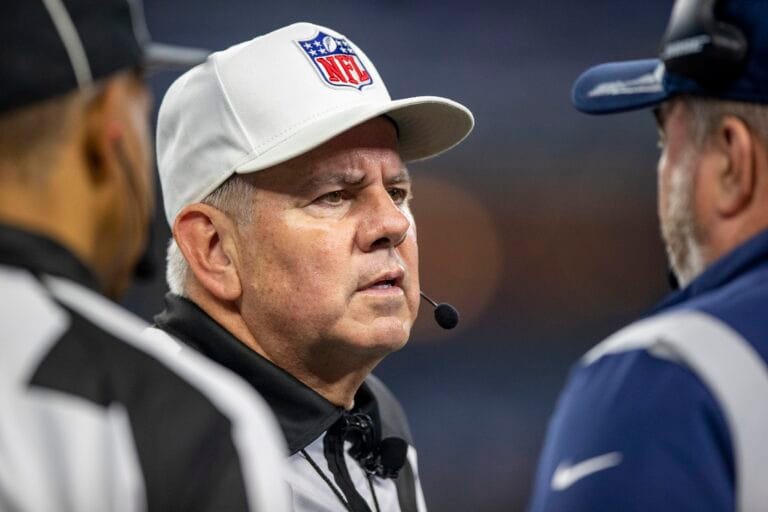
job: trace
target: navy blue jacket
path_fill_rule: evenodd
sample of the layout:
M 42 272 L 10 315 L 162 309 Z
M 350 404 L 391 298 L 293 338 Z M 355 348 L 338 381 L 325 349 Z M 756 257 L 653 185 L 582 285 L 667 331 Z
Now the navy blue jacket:
M 530 511 L 673 511 L 720 512 L 736 510 L 735 464 L 731 430 L 720 403 L 698 375 L 686 366 L 639 348 L 605 355 L 593 361 L 581 362 L 573 369 L 569 382 L 562 393 L 551 421 L 537 472 Z M 768 234 L 766 230 L 713 264 L 687 287 L 668 296 L 646 318 L 652 319 L 671 312 L 691 310 L 709 315 L 741 335 L 765 363 L 768 353 Z M 754 397 L 762 402 L 766 396 Z

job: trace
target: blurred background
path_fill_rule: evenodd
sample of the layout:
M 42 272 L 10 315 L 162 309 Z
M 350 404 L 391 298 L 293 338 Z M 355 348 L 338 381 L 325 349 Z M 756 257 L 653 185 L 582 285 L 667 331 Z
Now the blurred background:
M 461 146 L 438 158 L 411 166 L 421 253 L 422 288 L 439 301 L 451 302 L 462 312 L 462 323 L 453 331 L 443 331 L 432 322 L 432 309 L 425 304 L 408 346 L 382 363 L 376 372 L 394 391 L 408 413 L 419 453 L 422 482 L 430 510 L 487 512 L 524 510 L 549 417 L 571 365 L 592 345 L 647 309 L 667 291 L 665 259 L 657 228 L 655 201 L 656 128 L 648 111 L 601 118 L 580 115 L 569 104 L 572 81 L 588 66 L 605 61 L 654 56 L 671 8 L 672 0 L 539 0 L 489 1 L 343 0 L 262 2 L 251 0 L 145 0 L 146 16 L 155 40 L 220 49 L 297 21 L 310 21 L 333 27 L 363 48 L 376 65 L 394 98 L 424 94 L 445 96 L 466 104 L 476 115 L 477 128 Z M 148 320 L 161 309 L 166 288 L 162 270 L 154 281 L 134 285 L 124 304 Z M 155 232 L 157 261 L 162 262 L 169 230 L 158 215 Z M 163 73 L 152 78 L 157 104 L 175 75 Z

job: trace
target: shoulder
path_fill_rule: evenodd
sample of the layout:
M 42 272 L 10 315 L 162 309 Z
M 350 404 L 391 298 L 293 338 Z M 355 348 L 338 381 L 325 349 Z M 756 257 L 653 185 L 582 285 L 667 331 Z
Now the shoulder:
M 693 307 L 721 320 L 739 333 L 754 346 L 755 350 L 761 355 L 763 359 L 768 360 L 768 323 L 762 320 L 768 316 L 768 267 L 750 273 L 731 282 L 719 289 L 704 295 L 689 303 Z
M 173 351 L 173 340 L 162 343 L 141 335 L 147 326 L 143 321 L 95 292 L 64 279 L 47 276 L 38 279 L 28 274 L 25 287 L 16 288 L 14 302 L 3 316 L 24 315 L 25 321 L 16 323 L 29 335 L 38 326 L 51 324 L 50 316 L 58 319 L 54 326 L 35 338 L 38 348 L 33 355 L 23 355 L 29 363 L 26 374 L 18 378 L 30 391 L 18 399 L 35 400 L 35 411 L 59 410 L 63 405 L 78 412 L 87 403 L 91 415 L 109 421 L 110 411 L 117 405 L 124 411 L 130 427 L 119 435 L 131 440 L 115 442 L 116 446 L 132 446 L 145 486 L 146 498 L 151 508 L 165 509 L 173 505 L 190 506 L 205 497 L 213 508 L 243 505 L 244 501 L 253 501 L 253 510 L 272 510 L 269 506 L 258 508 L 255 504 L 272 503 L 275 510 L 283 510 L 280 470 L 284 453 L 282 437 L 268 407 L 244 382 L 226 370 L 194 353 Z M 72 415 L 67 415 L 47 427 L 69 445 L 76 442 L 94 446 L 87 434 L 71 428 Z M 67 447 L 47 442 L 52 457 Z M 0 294 L 0 300 L 8 299 L 8 294 Z
M 155 327 L 146 327 L 141 334 L 141 343 L 148 343 L 156 355 L 210 398 L 213 404 L 231 417 L 235 418 L 264 435 L 264 440 L 274 444 L 275 448 L 281 453 L 286 451 L 282 437 L 273 414 L 265 401 L 247 382 L 229 370 L 191 349 L 163 330 Z
M 34 384 L 58 388 L 103 405 L 115 400 L 140 404 L 151 404 L 150 396 L 157 401 L 166 401 L 173 407 L 191 406 L 191 402 L 200 402 L 197 406 L 214 408 L 205 387 L 209 374 L 216 369 L 187 355 L 174 352 L 172 342 L 157 343 L 141 334 L 148 327 L 145 322 L 109 300 L 90 290 L 65 279 L 44 276 L 42 282 L 58 306 L 67 315 L 68 325 L 40 362 L 35 374 Z
M 552 417 L 537 476 L 532 510 L 536 512 L 548 510 L 645 510 L 654 508 L 684 510 L 732 510 L 734 501 L 734 464 L 729 432 L 722 412 L 711 392 L 695 374 L 672 358 L 659 357 L 648 351 L 649 345 L 631 346 L 632 342 L 648 334 L 647 328 L 659 326 L 645 326 L 627 339 L 624 350 L 619 350 L 615 338 L 600 346 L 575 368 Z
M 59 342 L 63 345 L 69 344 L 69 350 L 83 352 L 80 357 L 89 359 L 92 364 L 105 366 L 110 373 L 135 384 L 152 389 L 154 393 L 165 393 L 202 395 L 213 407 L 223 410 L 234 411 L 239 408 L 231 405 L 244 399 L 260 411 L 266 411 L 267 407 L 248 385 L 229 371 L 192 350 L 182 350 L 182 344 L 161 330 L 152 328 L 141 319 L 107 299 L 89 290 L 67 280 L 56 278 L 45 278 L 44 282 L 53 297 L 70 318 L 70 326 Z
M 577 366 L 559 400 L 550 428 L 553 433 L 568 433 L 567 444 L 573 446 L 572 451 L 580 451 L 589 445 L 606 446 L 611 444 L 626 451 L 634 451 L 636 447 L 662 437 L 684 441 L 694 430 L 703 435 L 725 434 L 726 446 L 728 438 L 725 420 L 713 395 L 700 379 L 685 366 L 656 356 L 642 349 L 634 349 L 624 352 L 609 354 L 590 364 Z

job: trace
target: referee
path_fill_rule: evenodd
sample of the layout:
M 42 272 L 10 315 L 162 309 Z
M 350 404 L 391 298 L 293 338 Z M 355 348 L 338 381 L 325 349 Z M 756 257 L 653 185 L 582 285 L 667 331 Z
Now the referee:
M 193 64 L 198 52 L 149 45 L 139 4 L 125 0 L 5 0 L 0 21 L 0 333 L 0 511 L 254 510 L 276 512 L 288 509 L 280 475 L 281 456 L 278 430 L 265 405 L 233 374 L 193 353 L 176 353 L 172 340 L 166 346 L 144 341 L 136 335 L 144 324 L 102 296 L 117 297 L 128 285 L 146 239 L 146 230 L 153 208 L 148 116 L 151 102 L 141 69 L 162 64 Z
M 445 98 L 426 96 L 392 99 L 372 60 L 348 38 L 332 29 L 309 23 L 295 23 L 216 53 L 178 79 L 164 96 L 158 119 L 158 163 L 166 216 L 175 236 L 169 247 L 167 276 L 171 292 L 152 332 L 161 339 L 176 335 L 188 351 L 203 354 L 242 376 L 262 395 L 278 419 L 289 448 L 287 478 L 296 512 L 425 512 L 416 451 L 403 410 L 394 395 L 370 372 L 388 355 L 405 346 L 418 311 L 420 292 L 415 221 L 410 207 L 411 183 L 406 162 L 436 156 L 461 142 L 473 128 L 474 119 L 468 108 Z

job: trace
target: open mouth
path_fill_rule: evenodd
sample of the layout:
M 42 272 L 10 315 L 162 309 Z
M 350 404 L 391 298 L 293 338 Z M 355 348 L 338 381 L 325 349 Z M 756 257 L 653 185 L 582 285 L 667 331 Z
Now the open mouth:
M 404 278 L 404 270 L 399 268 L 388 271 L 382 272 L 374 276 L 369 280 L 358 288 L 358 291 L 376 291 L 380 292 L 395 291 L 401 291 Z
M 396 279 L 384 279 L 386 280 L 381 280 L 374 283 L 368 289 L 385 289 L 393 287 L 397 285 Z

